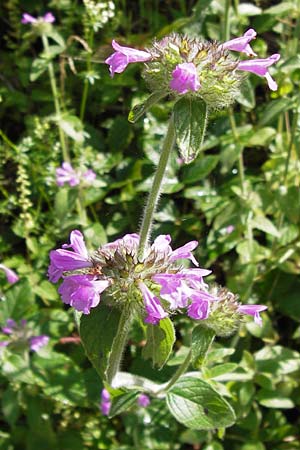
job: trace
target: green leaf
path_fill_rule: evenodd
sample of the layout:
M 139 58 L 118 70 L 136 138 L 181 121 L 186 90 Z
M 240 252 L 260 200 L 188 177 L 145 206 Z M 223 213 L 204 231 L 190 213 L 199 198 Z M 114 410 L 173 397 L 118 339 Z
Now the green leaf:
M 179 100 L 174 107 L 174 121 L 176 133 L 176 141 L 181 155 L 185 163 L 190 163 L 196 158 L 202 146 L 207 124 L 207 115 L 208 115 L 206 103 L 198 99 L 186 98 L 186 97 Z
M 53 284 L 46 280 L 43 280 L 40 284 L 33 287 L 33 289 L 34 293 L 38 295 L 44 300 L 57 300 L 58 296 L 57 289 Z
M 109 419 L 120 413 L 129 409 L 132 405 L 136 403 L 136 400 L 140 393 L 139 391 L 132 391 L 118 396 L 114 398 L 113 399 L 109 415 Z
M 252 227 L 258 229 L 262 231 L 273 236 L 278 237 L 281 235 L 271 221 L 264 216 L 262 215 L 258 215 L 251 220 L 251 223 Z
M 293 106 L 293 100 L 292 102 L 290 98 L 282 98 L 269 102 L 268 104 L 262 113 L 261 118 L 259 124 L 261 126 L 268 124 L 270 122 L 282 112 L 291 109 Z
M 48 65 L 48 61 L 46 59 L 42 58 L 36 58 L 33 62 L 32 64 L 30 76 L 30 81 L 33 82 L 37 80 L 47 69 Z
M 82 315 L 80 322 L 80 335 L 85 350 L 88 357 L 99 374 L 102 379 L 107 367 L 109 355 L 111 350 L 114 338 L 117 332 L 120 318 L 120 314 L 118 310 L 106 306 L 101 304 L 96 308 L 92 309 L 90 315 Z
M 83 130 L 83 125 L 81 121 L 77 116 L 71 115 L 65 115 L 58 119 L 58 126 L 63 130 L 65 134 L 78 143 L 83 143 L 83 142 L 85 138 L 85 134 Z
M 218 365 L 215 366 L 210 369 L 206 369 L 205 372 L 206 378 L 215 378 L 220 377 L 223 375 L 234 371 L 238 366 L 237 364 L 228 362 L 229 363 L 226 363 Z
M 215 333 L 210 329 L 204 327 L 199 325 L 193 329 L 192 334 L 192 344 L 191 348 L 192 352 L 192 361 L 195 367 L 201 366 L 205 358 L 207 352 L 214 339 Z
M 6 420 L 11 426 L 15 424 L 20 414 L 20 408 L 19 403 L 18 392 L 14 390 L 13 391 L 11 387 L 8 387 L 4 392 L 2 395 L 2 411 L 4 416 Z
M 133 138 L 133 132 L 132 128 L 124 116 L 117 116 L 112 122 L 108 134 L 108 141 L 107 139 L 108 146 L 112 152 L 118 152 L 122 151 L 128 147 Z
M 62 37 L 60 33 L 58 33 L 56 29 L 52 27 L 48 32 L 47 30 L 47 36 L 54 40 L 58 45 L 64 48 L 66 46 L 64 38 Z
M 247 146 L 247 147 L 258 146 L 265 146 L 269 144 L 272 139 L 276 136 L 277 132 L 274 128 L 270 127 L 264 127 L 260 129 L 259 129 L 252 135 L 248 141 Z
M 167 404 L 170 411 L 177 420 L 189 428 L 199 430 L 208 430 L 218 428 L 227 427 L 233 425 L 235 421 L 235 415 L 233 410 L 227 401 L 206 382 L 200 379 L 191 377 L 183 377 L 167 392 Z
M 160 100 L 165 97 L 166 94 L 162 94 L 161 92 L 153 92 L 146 100 L 146 101 L 141 103 L 134 106 L 129 113 L 128 118 L 129 123 L 134 123 L 138 121 L 150 108 Z
M 39 398 L 38 396 L 34 397 L 27 396 L 26 400 L 27 412 L 26 417 L 29 430 L 26 436 L 26 444 L 25 448 L 29 450 L 35 450 L 39 448 L 43 448 L 45 450 L 52 450 L 58 446 L 57 438 L 52 427 L 51 415 L 45 414 L 47 411 L 47 405 L 45 400 Z
M 257 399 L 260 404 L 266 407 L 270 408 L 283 409 L 287 409 L 294 408 L 295 404 L 294 403 L 291 399 L 287 397 L 283 397 L 277 390 L 273 391 L 268 390 L 264 389 L 262 389 L 258 392 L 257 397 Z
M 146 359 L 152 359 L 153 365 L 158 367 L 159 369 L 163 367 L 169 357 L 173 347 L 175 340 L 175 332 L 174 327 L 172 322 L 169 318 L 165 318 L 160 321 L 158 325 L 147 325 L 147 330 L 146 335 L 147 343 L 142 352 L 142 356 Z
M 35 300 L 35 296 L 32 290 L 28 279 L 24 279 L 13 285 L 6 293 L 6 301 L 0 302 L 0 322 L 3 323 L 9 318 L 14 318 L 12 319 L 19 320 L 29 316 L 37 310 L 37 306 Z
M 184 168 L 183 177 L 186 184 L 197 182 L 202 179 L 207 177 L 217 165 L 220 157 L 217 155 L 208 155 L 198 160 L 194 163 L 189 166 Z
M 240 104 L 244 106 L 248 109 L 250 110 L 254 108 L 256 103 L 255 98 L 253 86 L 249 79 L 245 79 L 247 80 L 244 80 L 241 86 L 240 91 L 236 99 Z

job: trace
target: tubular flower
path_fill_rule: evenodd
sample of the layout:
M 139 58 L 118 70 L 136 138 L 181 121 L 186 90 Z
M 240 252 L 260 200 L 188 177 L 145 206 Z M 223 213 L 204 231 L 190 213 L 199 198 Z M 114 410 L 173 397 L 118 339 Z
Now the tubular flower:
M 49 337 L 45 335 L 39 335 L 37 336 L 33 335 L 30 329 L 27 324 L 27 320 L 23 319 L 18 323 L 12 319 L 7 319 L 6 325 L 1 328 L 2 333 L 9 336 L 9 340 L 4 341 L 0 342 L 0 346 L 5 346 L 16 344 L 23 344 L 28 347 L 31 351 L 37 352 L 49 342 Z
M 241 52 L 246 54 L 249 56 L 258 56 L 254 52 L 249 44 L 249 42 L 255 38 L 257 34 L 255 30 L 254 29 L 250 29 L 246 31 L 242 37 L 235 38 L 224 43 L 220 45 L 224 49 L 228 49 L 228 50 Z
M 19 279 L 18 275 L 15 272 L 4 265 L 2 264 L 0 264 L 0 269 L 3 270 L 6 276 L 8 283 L 12 284 L 16 283 Z
M 102 389 L 101 394 L 101 396 L 100 409 L 103 415 L 108 416 L 111 408 L 111 402 L 110 395 L 107 389 Z
M 254 318 L 255 323 L 260 326 L 262 325 L 262 320 L 259 313 L 266 310 L 267 308 L 266 306 L 262 305 L 240 305 L 238 309 L 240 313 L 246 314 L 248 315 L 252 315 Z
M 138 406 L 145 408 L 149 406 L 150 403 L 150 399 L 148 395 L 144 394 L 140 394 L 137 400 Z
M 96 175 L 94 171 L 90 169 L 86 171 L 76 170 L 72 167 L 70 163 L 66 162 L 63 162 L 61 167 L 56 169 L 56 181 L 57 185 L 61 187 L 66 183 L 73 187 L 82 183 L 89 185 L 93 184 L 96 177 Z
M 64 244 L 62 249 L 55 250 L 50 252 L 50 260 L 51 262 L 48 271 L 49 279 L 53 282 L 57 282 L 62 276 L 63 272 L 73 270 L 79 269 L 92 266 L 92 263 L 89 259 L 88 253 L 85 244 L 83 236 L 80 231 L 76 230 L 71 232 L 70 237 L 71 245 Z M 65 248 L 71 248 L 75 251 L 65 250 Z
M 29 343 L 30 349 L 35 352 L 36 352 L 43 347 L 48 344 L 49 340 L 49 336 L 45 335 L 42 335 L 38 336 L 33 336 L 29 339 Z
M 268 67 L 276 63 L 280 58 L 280 54 L 274 54 L 269 57 L 265 59 L 258 59 L 242 61 L 238 63 L 237 69 L 243 71 L 251 72 L 259 76 L 265 77 L 267 80 L 269 88 L 273 91 L 277 90 L 277 84 L 271 76 L 268 71 Z
M 51 23 L 55 22 L 55 18 L 51 12 L 47 12 L 43 17 L 36 18 L 27 13 L 24 13 L 22 16 L 21 23 L 26 24 L 35 24 L 39 22 Z
M 124 47 L 120 45 L 114 40 L 112 42 L 112 46 L 115 51 L 112 55 L 105 60 L 105 63 L 109 65 L 109 69 L 112 77 L 113 77 L 115 73 L 122 73 L 126 68 L 129 63 L 139 62 L 143 62 L 147 61 L 151 59 L 151 54 L 145 51 L 138 50 L 128 47 Z
M 176 91 L 180 94 L 184 94 L 190 91 L 194 91 L 194 92 L 198 91 L 201 87 L 198 77 L 197 70 L 196 66 L 192 63 L 184 63 L 182 64 L 178 64 L 172 73 L 172 79 L 170 82 L 170 88 L 175 91 Z

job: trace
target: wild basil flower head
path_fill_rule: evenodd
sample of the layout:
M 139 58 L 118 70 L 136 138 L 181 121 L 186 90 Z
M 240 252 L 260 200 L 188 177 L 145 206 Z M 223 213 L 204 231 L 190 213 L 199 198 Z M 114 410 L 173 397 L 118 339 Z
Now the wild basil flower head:
M 156 325 L 162 319 L 177 311 L 186 311 L 187 315 L 193 319 L 202 321 L 207 326 L 214 329 L 218 335 L 227 335 L 235 331 L 246 313 L 253 316 L 256 323 L 261 324 L 259 313 L 267 308 L 262 305 L 241 305 L 235 296 L 223 288 L 209 288 L 202 278 L 210 274 L 209 270 L 201 269 L 192 252 L 198 245 L 198 241 L 191 241 L 173 251 L 171 244 L 171 237 L 167 235 L 159 235 L 147 249 L 144 257 L 138 256 L 139 234 L 128 234 L 123 237 L 101 247 L 89 256 L 82 235 L 79 230 L 73 230 L 70 236 L 71 244 L 50 253 L 49 279 L 54 282 L 64 278 L 59 290 L 63 302 L 86 314 L 100 303 L 100 295 L 104 292 L 103 301 L 110 306 L 120 308 L 129 307 L 142 317 L 145 323 Z M 184 260 L 191 261 L 195 267 L 185 269 L 182 264 Z M 70 246 L 74 251 L 64 249 Z
M 22 16 L 21 23 L 26 24 L 37 24 L 40 22 L 48 23 L 52 23 L 55 22 L 55 18 L 51 12 L 47 12 L 44 16 L 36 18 L 31 15 L 27 13 L 24 13 Z
M 40 335 L 36 336 L 32 334 L 32 330 L 28 326 L 27 322 L 24 318 L 18 323 L 12 319 L 7 319 L 6 323 L 1 329 L 2 333 L 9 337 L 9 339 L 0 342 L 0 346 L 2 347 L 11 345 L 16 347 L 27 347 L 31 350 L 35 352 L 39 351 L 43 347 L 49 343 L 49 337 L 45 335 Z
M 78 185 L 82 182 L 82 185 L 89 185 L 93 184 L 94 180 L 96 179 L 96 175 L 94 171 L 90 169 L 88 170 L 75 170 L 69 162 L 63 162 L 61 167 L 56 169 L 56 181 L 57 185 L 61 187 L 65 184 L 69 184 L 69 186 L 73 187 Z
M 207 286 L 202 279 L 211 271 L 198 268 L 198 263 L 191 252 L 198 246 L 197 241 L 192 241 L 173 251 L 170 243 L 172 238 L 168 235 L 159 235 L 147 250 L 143 258 L 138 256 L 139 236 L 135 234 L 127 234 L 122 238 L 104 245 L 89 256 L 85 247 L 82 234 L 76 229 L 70 236 L 71 244 L 50 253 L 49 279 L 55 283 L 60 278 L 64 278 L 59 290 L 63 302 L 86 314 L 100 303 L 100 294 L 105 291 L 104 301 L 112 307 L 123 308 L 128 306 L 142 317 L 146 323 L 156 324 L 175 310 L 186 309 L 189 316 L 198 319 L 205 319 L 209 312 L 209 302 L 214 300 L 207 291 Z M 190 260 L 196 267 L 188 269 L 183 267 L 180 261 L 184 260 Z M 197 311 L 190 312 L 192 305 L 197 305 Z M 74 251 L 64 249 L 70 246 Z
M 253 316 L 255 323 L 260 326 L 262 325 L 262 320 L 260 316 L 260 312 L 264 311 L 268 308 L 263 305 L 255 305 L 257 304 L 245 305 L 241 304 L 238 300 L 238 296 L 232 293 L 226 288 L 218 286 L 212 286 L 209 290 L 210 295 L 212 295 L 216 300 L 210 304 L 210 312 L 207 320 L 203 321 L 203 325 L 213 329 L 218 336 L 226 336 L 230 335 L 236 331 L 241 323 L 245 321 L 245 315 Z
M 270 88 L 274 90 L 276 84 L 271 83 L 267 68 L 276 61 L 277 55 L 273 55 L 265 60 L 260 60 L 246 61 L 240 61 L 238 57 L 230 52 L 237 52 L 251 56 L 256 56 L 249 43 L 257 36 L 255 30 L 249 28 L 241 37 L 235 38 L 224 43 L 209 42 L 196 38 L 190 38 L 184 35 L 172 34 L 159 41 L 155 41 L 145 52 L 127 47 L 117 47 L 113 40 L 113 48 L 117 51 L 105 61 L 110 67 L 111 74 L 123 72 L 129 62 L 144 62 L 143 75 L 151 90 L 178 97 L 187 95 L 204 100 L 210 109 L 220 109 L 229 105 L 233 102 L 239 92 L 240 86 L 245 77 L 242 72 L 249 71 L 266 78 Z

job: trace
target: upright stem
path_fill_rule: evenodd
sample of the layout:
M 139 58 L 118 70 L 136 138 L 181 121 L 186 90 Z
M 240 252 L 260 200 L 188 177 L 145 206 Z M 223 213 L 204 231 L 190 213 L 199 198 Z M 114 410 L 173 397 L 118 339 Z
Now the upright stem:
M 239 175 L 242 194 L 243 199 L 245 200 L 249 194 L 245 179 L 244 163 L 243 156 L 243 151 L 240 151 L 238 162 L 238 169 Z M 253 212 L 249 211 L 246 221 L 246 235 L 248 243 L 248 247 L 250 255 L 252 255 L 253 245 L 253 233 L 251 223 Z M 239 144 L 239 138 L 234 117 L 232 110 L 229 110 L 229 117 L 231 125 L 232 131 L 236 144 Z
M 60 108 L 59 97 L 55 77 L 53 65 L 50 60 L 48 63 L 48 70 L 50 82 L 54 103 L 57 120 L 59 120 L 61 115 L 61 110 Z M 64 161 L 70 161 L 68 151 L 66 145 L 65 136 L 58 123 L 59 136 L 62 149 L 63 157 Z M 43 34 L 41 37 L 46 55 L 48 58 L 49 50 L 49 45 L 47 36 Z
M 180 377 L 182 375 L 186 372 L 190 364 L 192 356 L 192 353 L 190 349 L 185 359 L 181 365 L 179 367 L 173 376 L 170 380 L 166 385 L 164 385 L 163 391 L 166 392 L 173 386 Z
M 231 0 L 227 0 L 225 1 L 224 20 L 223 39 L 224 41 L 228 41 L 229 40 L 230 32 L 230 16 L 229 16 Z
M 175 140 L 175 133 L 174 120 L 172 115 L 169 124 L 167 134 L 165 138 L 157 169 L 155 174 L 151 191 L 150 191 L 142 222 L 140 233 L 139 256 L 143 256 L 151 231 L 153 221 L 153 217 L 156 210 L 157 205 L 162 186 L 162 184 L 166 169 L 170 154 L 174 146 Z
M 80 120 L 83 121 L 85 113 L 86 106 L 89 88 L 89 82 L 87 78 L 85 78 L 84 83 L 84 85 L 82 97 L 80 108 Z M 87 72 L 89 72 L 90 71 L 92 66 L 91 63 L 92 50 L 88 52 L 86 63 Z M 89 40 L 88 44 L 90 49 L 94 48 L 93 47 L 94 35 L 94 31 L 90 30 Z
M 119 323 L 117 332 L 115 337 L 113 341 L 111 352 L 109 358 L 108 366 L 106 372 L 106 378 L 109 385 L 111 385 L 117 373 L 118 373 L 125 346 L 127 342 L 127 338 L 128 334 L 133 318 L 133 313 L 129 309 L 125 307 L 122 312 Z

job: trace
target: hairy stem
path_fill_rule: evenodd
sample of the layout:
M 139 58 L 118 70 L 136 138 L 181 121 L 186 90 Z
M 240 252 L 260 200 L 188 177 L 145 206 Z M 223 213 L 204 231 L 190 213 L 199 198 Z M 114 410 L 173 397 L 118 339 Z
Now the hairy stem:
M 140 257 L 143 257 L 145 249 L 149 239 L 153 222 L 154 214 L 156 210 L 157 205 L 162 187 L 163 180 L 167 166 L 170 154 L 174 146 L 175 140 L 175 134 L 174 121 L 173 116 L 170 119 L 168 130 L 164 142 L 162 150 L 156 172 L 154 178 L 152 188 L 149 194 L 146 207 L 145 209 L 140 232 L 140 241 L 139 248 L 138 252 Z
M 165 385 L 164 386 L 163 390 L 166 392 L 173 386 L 180 377 L 182 375 L 186 372 L 190 364 L 192 356 L 192 352 L 191 349 L 190 349 L 184 361 L 183 362 L 176 371 L 168 383 Z
M 83 121 L 85 113 L 88 94 L 89 88 L 89 81 L 86 77 L 84 80 L 84 86 L 83 91 L 80 108 L 80 120 Z M 87 72 L 91 71 L 92 65 L 92 57 L 91 59 L 92 54 L 92 50 L 88 52 L 86 62 L 86 68 Z M 94 31 L 90 30 L 89 36 L 89 40 L 88 44 L 90 49 L 92 49 L 94 40 Z
M 249 190 L 245 178 L 244 162 L 243 155 L 243 148 L 240 152 L 238 160 L 238 170 L 240 181 L 242 196 L 245 201 L 249 196 Z M 251 223 L 253 212 L 250 210 L 248 213 L 246 221 L 246 236 L 248 244 L 249 253 L 252 255 L 253 245 L 253 233 Z M 229 117 L 233 135 L 235 143 L 239 145 L 239 137 L 236 126 L 234 115 L 231 108 L 229 112 Z
M 126 346 L 128 333 L 133 319 L 133 313 L 128 308 L 124 308 L 121 315 L 116 335 L 113 341 L 111 352 L 109 358 L 108 366 L 106 372 L 106 378 L 109 385 L 112 385 L 114 379 L 118 372 L 125 347 Z
M 56 115 L 58 120 L 60 120 L 61 112 L 58 93 L 53 65 L 51 61 L 48 61 L 48 70 L 50 82 L 53 98 Z M 70 159 L 66 145 L 65 135 L 58 123 L 59 137 L 64 161 L 70 161 Z M 41 37 L 47 59 L 49 54 L 49 45 L 47 36 L 43 34 Z

